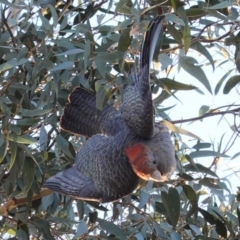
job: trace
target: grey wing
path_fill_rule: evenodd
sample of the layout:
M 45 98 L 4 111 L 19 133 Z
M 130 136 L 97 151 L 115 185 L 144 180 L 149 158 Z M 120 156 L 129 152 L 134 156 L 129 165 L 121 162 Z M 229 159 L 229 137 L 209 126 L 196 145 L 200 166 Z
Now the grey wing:
M 153 123 L 153 116 L 152 97 L 149 80 L 150 76 L 150 64 L 152 60 L 157 41 L 161 32 L 164 18 L 163 16 L 159 16 L 150 22 L 148 31 L 147 31 L 145 40 L 142 47 L 141 56 L 140 72 L 137 76 L 133 74 L 131 76 L 134 81 L 134 86 L 129 86 L 125 87 L 123 97 L 123 102 L 120 108 L 121 113 L 123 118 L 125 122 L 132 131 L 138 136 L 144 138 L 152 138 L 154 130 Z
M 69 97 L 69 103 L 65 107 L 61 118 L 60 123 L 61 128 L 72 133 L 84 135 L 90 137 L 93 135 L 100 133 L 103 133 L 110 136 L 118 133 L 121 129 L 123 123 L 122 118 L 120 112 L 111 106 L 107 105 L 99 112 L 96 107 L 96 98 L 95 94 L 81 87 L 77 87 L 72 92 Z
M 108 137 L 100 135 L 95 135 L 86 142 L 85 144 L 80 150 L 76 157 L 76 163 L 71 168 L 57 174 L 47 180 L 43 187 L 46 187 L 54 191 L 68 195 L 70 195 L 80 199 L 104 202 L 114 201 L 131 193 L 137 186 L 139 180 L 137 176 L 133 171 L 129 162 L 121 146 L 117 146 L 114 141 L 114 137 Z
M 74 164 L 72 167 L 51 177 L 44 183 L 43 187 L 51 189 L 53 191 L 66 195 L 85 200 L 100 201 L 101 201 L 101 196 L 94 183 L 91 179 L 86 178 L 76 167 Z

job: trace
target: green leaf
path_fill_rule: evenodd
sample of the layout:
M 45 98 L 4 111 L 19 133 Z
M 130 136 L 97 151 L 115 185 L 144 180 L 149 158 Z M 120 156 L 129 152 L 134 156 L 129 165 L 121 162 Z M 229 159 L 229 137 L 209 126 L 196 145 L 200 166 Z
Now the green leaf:
M 240 211 L 239 207 L 237 207 L 237 212 L 238 220 L 238 224 L 240 227 Z
M 174 13 L 170 13 L 166 15 L 165 18 L 166 21 L 169 21 L 173 23 L 176 23 L 182 26 L 185 26 L 185 24 L 183 20 L 175 14 Z
M 44 219 L 37 219 L 34 221 L 34 225 L 36 225 L 38 230 L 39 230 L 39 232 L 43 234 L 43 238 L 45 239 L 52 240 L 56 239 L 52 236 L 50 229 L 50 225 L 48 221 Z
M 79 224 L 79 221 L 76 221 L 60 217 L 52 217 L 48 220 L 50 221 L 58 223 L 73 224 Z
M 90 29 L 89 25 L 81 23 L 77 25 L 76 28 L 75 32 L 78 33 L 79 33 L 79 32 L 84 34 L 89 33 L 91 29 Z M 69 30 L 65 31 L 68 32 L 69 32 Z
M 93 60 L 98 61 L 96 60 L 101 61 L 112 63 L 116 62 L 122 59 L 123 59 L 124 53 L 122 52 L 114 51 L 116 52 L 104 53 L 98 53 L 98 55 L 94 57 L 93 56 Z
M 190 175 L 185 173 L 183 173 L 179 174 L 181 173 L 178 174 L 180 178 L 181 177 L 183 179 L 188 180 L 186 181 L 191 181 L 195 179 Z
M 198 236 L 200 235 L 196 236 L 195 240 L 218 240 L 218 239 L 210 237 L 202 236 Z
M 138 222 L 144 219 L 144 218 L 145 217 L 140 214 L 130 214 L 132 215 L 128 215 L 127 218 L 128 219 L 132 221 L 133 222 Z
M 30 239 L 29 237 L 29 233 L 28 228 L 26 224 L 21 223 L 18 229 L 17 230 L 16 235 L 17 239 L 25 240 L 29 240 Z
M 68 156 L 73 159 L 73 155 L 71 153 L 69 149 L 69 142 L 64 138 L 60 135 L 57 135 L 56 140 L 56 142 L 60 150 L 62 151 Z
M 171 225 L 175 228 L 178 222 L 178 221 L 180 214 L 180 199 L 178 191 L 174 188 L 169 188 L 169 189 L 168 193 L 167 193 L 163 191 L 161 192 L 162 200 L 163 204 L 166 209 L 167 213 L 167 217 L 170 219 Z
M 191 85 L 184 84 L 180 82 L 167 78 L 162 78 L 158 80 L 170 90 L 191 90 L 196 89 L 196 87 Z
M 48 108 L 50 109 L 38 109 L 32 110 L 22 109 L 21 114 L 24 117 L 33 117 L 43 115 L 51 112 L 52 110 L 52 108 Z
M 98 110 L 102 110 L 102 109 L 107 103 L 111 98 L 116 90 L 116 89 L 109 88 L 105 85 L 101 85 L 99 86 L 97 82 L 96 83 L 95 87 L 97 92 L 96 97 L 96 107 Z
M 198 198 L 195 192 L 191 186 L 184 184 L 183 186 L 182 184 L 183 190 L 186 196 L 192 205 L 193 205 L 197 204 L 198 200 Z
M 54 72 L 52 71 L 57 71 L 64 70 L 70 68 L 70 69 L 73 68 L 74 64 L 74 62 L 68 61 L 64 62 L 60 64 L 59 64 L 56 66 L 48 70 L 50 71 Z
M 199 207 L 198 209 L 199 211 L 203 216 L 206 221 L 212 225 L 214 225 L 216 222 L 216 220 L 214 216 L 207 211 Z
M 210 107 L 205 105 L 202 105 L 199 110 L 199 116 L 201 116 L 205 114 L 209 111 Z
M 199 63 L 194 59 L 194 58 L 186 56 L 180 56 L 179 61 L 180 66 L 186 71 L 201 82 L 211 94 L 212 92 L 211 87 L 207 78 L 204 72 L 201 68 L 201 67 L 194 65 Z
M 207 148 L 209 148 L 213 145 L 210 143 L 202 143 L 198 141 L 199 142 L 195 145 L 191 147 L 198 150 L 200 149 Z
M 162 214 L 166 216 L 167 214 L 166 208 L 165 207 L 163 203 L 161 202 L 155 202 L 155 211 L 160 212 L 158 213 Z
M 139 196 L 140 199 L 138 207 L 140 209 L 144 207 L 147 203 L 149 199 L 150 195 L 143 190 L 141 190 Z
M 182 30 L 184 45 L 185 54 L 187 54 L 188 51 L 191 44 L 191 30 L 189 26 L 187 24 L 185 27 L 181 27 L 183 28 Z
M 224 87 L 223 92 L 224 94 L 228 94 L 236 85 L 240 83 L 240 75 L 235 75 L 237 76 L 234 76 L 229 79 Z
M 28 135 L 19 136 L 13 133 L 10 133 L 9 136 L 9 140 L 17 143 L 27 144 L 31 144 L 36 142 L 36 139 Z
M 23 126 L 31 126 L 39 122 L 40 120 L 41 119 L 31 118 L 22 118 L 24 119 L 20 119 L 16 120 L 16 125 Z M 27 111 L 29 111 L 28 109 Z
M 176 132 L 192 137 L 197 139 L 201 141 L 202 141 L 202 139 L 196 135 L 182 128 L 178 127 L 171 123 L 165 120 L 164 120 L 160 122 L 170 130 L 174 132 Z
M 7 70 L 15 67 L 19 65 L 26 64 L 24 63 L 28 62 L 28 59 L 24 58 L 22 59 L 18 62 L 16 58 L 13 59 L 9 60 L 11 61 L 7 61 L 7 62 L 0 65 L 0 73 Z
M 47 210 L 47 209 L 54 201 L 54 194 L 50 194 L 48 195 L 43 197 L 41 203 L 42 205 L 40 206 L 44 209 L 42 210 Z M 51 221 L 53 221 L 55 220 L 51 218 Z M 61 222 L 60 219 L 59 222 Z
M 202 151 L 198 151 L 192 152 L 188 155 L 192 158 L 207 157 L 220 157 L 229 158 L 229 156 L 218 152 L 207 150 L 200 150 Z
M 22 11 L 22 9 L 27 7 L 27 5 L 23 2 L 18 2 L 18 4 L 14 4 L 9 2 L 6 0 L 0 0 L 0 2 L 4 4 L 13 8 L 14 9 L 21 9 Z
M 216 223 L 216 232 L 221 236 L 226 239 L 227 237 L 227 229 L 223 221 L 221 221 L 217 219 L 215 225 Z
M 14 142 L 10 142 L 9 146 L 11 151 L 11 157 L 9 165 L 8 171 L 10 171 L 16 159 L 17 151 L 17 144 Z
M 53 21 L 53 26 L 56 27 L 57 27 L 58 23 L 58 15 L 56 11 L 55 7 L 54 7 L 50 4 L 47 5 L 51 12 L 52 17 Z
M 3 161 L 7 153 L 8 148 L 9 144 L 9 141 L 6 141 L 6 143 L 3 143 L 0 148 L 0 163 Z
M 208 51 L 205 46 L 204 46 L 199 42 L 195 42 L 191 44 L 190 47 L 191 48 L 197 51 L 208 59 L 211 64 L 213 68 L 213 70 L 215 69 L 214 62 L 214 61 L 211 54 Z
M 76 49 L 71 49 L 62 53 L 55 54 L 55 56 L 65 56 L 66 54 L 66 56 L 79 54 L 80 53 L 84 52 L 84 50 L 82 49 L 74 48 Z
M 168 24 L 167 27 L 168 31 L 175 40 L 180 44 L 181 44 L 182 40 L 179 30 L 176 29 L 174 25 L 170 24 Z
M 52 28 L 48 19 L 42 15 L 41 10 L 39 13 L 39 16 L 42 22 L 42 24 L 46 30 L 51 30 L 51 28 Z
M 221 194 L 217 194 L 219 193 L 215 190 L 220 190 L 218 189 L 222 190 L 222 188 L 219 184 L 219 183 L 218 179 L 206 177 L 203 177 L 205 178 L 199 180 L 199 184 L 203 185 L 211 189 L 211 191 L 215 194 L 213 195 L 217 195 L 222 198 L 219 199 L 225 200 L 224 196 L 223 196 L 221 191 Z
M 47 132 L 43 124 L 40 129 L 39 139 L 40 151 L 42 151 L 46 150 L 47 146 L 48 136 Z
M 186 9 L 186 15 L 189 19 L 190 20 L 194 20 L 198 19 L 207 14 L 207 12 L 199 8 L 188 8 L 190 9 Z
M 89 215 L 89 221 L 91 224 L 95 224 L 97 220 L 98 214 L 98 212 L 96 211 L 92 211 L 94 212 L 90 212 Z
M 132 37 L 130 35 L 130 29 L 126 29 L 124 30 L 123 30 L 120 36 L 119 42 L 118 45 L 118 52 L 126 52 L 128 49 L 131 43 L 132 39 Z M 125 60 L 125 58 L 121 59 L 120 58 L 119 63 L 118 61 L 120 71 L 123 72 Z
M 27 157 L 24 162 L 23 173 L 24 188 L 23 191 L 26 195 L 27 194 L 31 187 L 34 179 L 35 171 L 35 163 L 31 158 Z
M 196 165 L 195 163 L 196 167 L 191 164 L 188 164 L 182 167 L 187 171 L 191 171 L 194 172 L 205 173 L 215 177 L 218 177 L 216 173 L 212 171 L 208 168 L 203 166 L 203 165 L 196 163 Z
M 222 84 L 225 80 L 231 73 L 234 69 L 232 69 L 228 71 L 227 70 L 226 74 L 223 75 L 223 76 L 218 82 L 215 88 L 215 95 L 217 95 L 219 91 Z
M 127 238 L 127 236 L 123 230 L 116 225 L 111 222 L 106 221 L 101 219 L 98 219 L 98 221 L 100 225 L 101 228 L 109 233 L 114 235 L 115 236 L 119 239 L 122 240 L 126 240 Z
M 171 5 L 173 8 L 175 13 L 177 13 L 177 1 L 173 0 L 169 0 L 171 1 Z
M 206 9 L 214 9 L 212 10 L 216 9 L 214 10 L 218 9 L 222 9 L 228 7 L 230 7 L 234 4 L 230 1 L 224 1 L 222 2 L 210 7 L 203 7 Z
M 172 240 L 182 240 L 182 238 L 180 234 L 175 231 L 172 231 L 170 235 L 171 239 Z
M 89 64 L 89 59 L 91 48 L 91 44 L 89 39 L 87 39 L 85 44 L 84 51 L 84 65 L 85 69 L 87 69 Z
M 82 200 L 77 200 L 77 204 L 76 204 L 78 212 L 78 215 L 80 220 L 83 219 L 84 213 L 84 201 Z
M 197 217 L 198 211 L 198 197 L 196 193 L 193 188 L 189 185 L 184 184 L 182 187 L 183 187 L 183 190 L 186 196 L 191 204 L 191 206 L 188 211 L 186 215 L 186 217 L 187 219 L 194 214 L 195 217 Z
M 119 0 L 116 5 L 115 12 L 118 12 L 119 10 L 120 9 L 126 4 L 128 0 Z
M 184 156 L 187 160 L 192 166 L 193 167 L 197 170 L 195 171 L 199 171 L 199 170 L 197 166 L 191 157 L 187 154 L 184 155 Z
M 116 6 L 115 13 L 117 12 L 120 13 L 128 15 L 132 15 L 131 10 L 131 9 L 133 5 L 131 0 L 122 0 L 118 1 L 118 2 Z
M 239 152 L 235 154 L 234 155 L 231 159 L 232 160 L 240 156 L 240 152 Z
M 119 31 L 125 29 L 131 24 L 133 20 L 130 18 L 128 19 L 127 19 L 119 23 L 114 29 L 114 31 Z
M 106 78 L 107 66 L 105 62 L 104 61 L 96 60 L 95 59 L 95 63 L 98 71 L 101 75 L 104 80 Z
M 85 221 L 80 221 L 80 222 L 77 228 L 76 235 L 75 234 L 74 238 L 78 238 L 84 234 L 88 232 L 88 227 Z

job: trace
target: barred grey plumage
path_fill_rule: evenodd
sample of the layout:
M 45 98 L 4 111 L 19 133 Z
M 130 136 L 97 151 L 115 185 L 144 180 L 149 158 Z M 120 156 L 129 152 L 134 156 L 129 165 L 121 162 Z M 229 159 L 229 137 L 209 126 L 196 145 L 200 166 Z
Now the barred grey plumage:
M 123 101 L 119 111 L 107 104 L 98 115 L 97 113 L 95 95 L 88 90 L 78 87 L 70 94 L 69 101 L 65 108 L 60 124 L 64 130 L 91 137 L 79 151 L 75 159 L 76 163 L 72 167 L 49 178 L 43 186 L 57 192 L 72 196 L 81 199 L 99 201 L 104 203 L 116 200 L 131 193 L 137 187 L 140 177 L 147 180 L 160 181 L 165 181 L 174 170 L 176 165 L 173 146 L 167 129 L 161 125 L 154 123 L 150 85 L 149 80 L 150 70 L 149 70 L 156 44 L 161 31 L 164 18 L 163 16 L 159 16 L 151 21 L 146 36 L 142 49 L 141 54 L 140 70 L 137 76 L 131 75 L 134 81 L 134 85 L 129 85 L 124 88 Z

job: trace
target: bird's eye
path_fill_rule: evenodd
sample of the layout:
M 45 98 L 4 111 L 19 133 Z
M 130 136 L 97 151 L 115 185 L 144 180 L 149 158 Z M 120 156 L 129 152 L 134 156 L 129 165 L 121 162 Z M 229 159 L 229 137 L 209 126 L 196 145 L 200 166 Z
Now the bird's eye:
M 154 159 L 153 164 L 156 164 L 156 161 Z

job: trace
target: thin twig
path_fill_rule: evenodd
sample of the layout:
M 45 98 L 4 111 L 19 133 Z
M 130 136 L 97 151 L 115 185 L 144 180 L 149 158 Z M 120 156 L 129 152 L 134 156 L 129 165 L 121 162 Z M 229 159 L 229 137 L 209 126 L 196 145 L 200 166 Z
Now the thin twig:
M 211 112 L 201 115 L 202 116 L 186 119 L 177 120 L 169 121 L 173 124 L 183 123 L 188 122 L 199 120 L 209 117 L 220 115 L 231 114 L 235 115 L 236 114 L 239 112 L 240 112 L 240 108 L 238 108 L 231 110 L 227 111 L 217 112 Z

